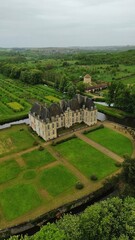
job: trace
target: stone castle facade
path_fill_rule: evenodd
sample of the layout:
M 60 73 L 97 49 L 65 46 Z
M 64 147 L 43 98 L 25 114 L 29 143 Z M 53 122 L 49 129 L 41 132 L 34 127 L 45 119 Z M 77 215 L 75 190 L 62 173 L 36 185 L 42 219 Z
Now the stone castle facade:
M 83 122 L 89 126 L 91 126 L 97 123 L 97 111 L 95 105 L 91 99 L 87 97 L 76 94 L 74 98 L 68 101 L 62 100 L 59 104 L 57 103 L 52 103 L 49 107 L 43 106 L 37 103 L 34 104 L 30 111 L 29 115 L 30 125 L 35 132 L 46 141 L 57 138 L 57 130 L 64 127 L 65 128 L 69 128 L 76 123 L 80 123 Z

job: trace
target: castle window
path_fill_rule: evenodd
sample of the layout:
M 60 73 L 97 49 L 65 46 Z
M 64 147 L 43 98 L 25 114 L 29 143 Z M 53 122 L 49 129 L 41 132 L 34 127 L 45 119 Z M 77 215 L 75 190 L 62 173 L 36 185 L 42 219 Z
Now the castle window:
M 48 124 L 48 129 L 50 129 L 50 126 Z

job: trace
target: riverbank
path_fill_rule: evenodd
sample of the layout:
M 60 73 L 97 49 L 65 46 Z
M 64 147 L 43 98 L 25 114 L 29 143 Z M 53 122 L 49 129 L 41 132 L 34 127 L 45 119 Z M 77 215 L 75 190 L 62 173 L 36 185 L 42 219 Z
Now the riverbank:
M 116 108 L 107 106 L 107 105 L 96 103 L 96 106 L 98 110 L 99 111 L 110 116 L 115 117 L 119 119 L 123 119 L 128 117 L 129 118 L 135 118 L 135 115 L 133 114 L 127 113 L 123 111 Z
M 4 129 L 9 128 L 14 125 L 25 124 L 29 125 L 27 124 L 29 124 L 29 120 L 30 119 L 26 118 L 22 120 L 19 120 L 7 123 L 0 125 L 0 130 Z

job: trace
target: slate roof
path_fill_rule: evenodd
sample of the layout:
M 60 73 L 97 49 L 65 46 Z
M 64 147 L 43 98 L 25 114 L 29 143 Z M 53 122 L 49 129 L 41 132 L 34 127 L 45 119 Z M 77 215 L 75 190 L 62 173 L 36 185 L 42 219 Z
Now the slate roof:
M 51 117 L 56 117 L 58 115 L 62 114 L 66 111 L 68 107 L 73 111 L 75 111 L 81 109 L 84 105 L 84 107 L 89 109 L 90 110 L 94 108 L 95 106 L 95 105 L 92 99 L 81 95 L 80 94 L 76 94 L 71 100 L 67 101 L 63 100 L 59 103 L 53 103 L 48 107 L 40 105 L 39 103 L 35 103 L 32 107 L 30 111 L 31 114 L 37 116 L 42 120 L 46 122 L 48 120 L 46 119 L 51 119 Z

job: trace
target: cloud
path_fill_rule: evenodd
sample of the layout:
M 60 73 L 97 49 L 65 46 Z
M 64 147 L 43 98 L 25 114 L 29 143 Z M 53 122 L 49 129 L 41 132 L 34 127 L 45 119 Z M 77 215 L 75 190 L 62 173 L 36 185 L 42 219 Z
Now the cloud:
M 0 42 L 0 46 L 7 47 L 16 46 L 25 47 L 29 46 L 36 47 L 45 46 L 43 47 L 52 46 L 63 46 L 78 45 L 82 46 L 101 45 L 110 45 L 114 44 L 118 45 L 123 44 L 135 44 L 135 33 L 134 28 L 135 16 L 134 12 L 135 4 L 135 0 L 68 0 L 5 0 L 0 2 L 0 29 L 1 35 Z

